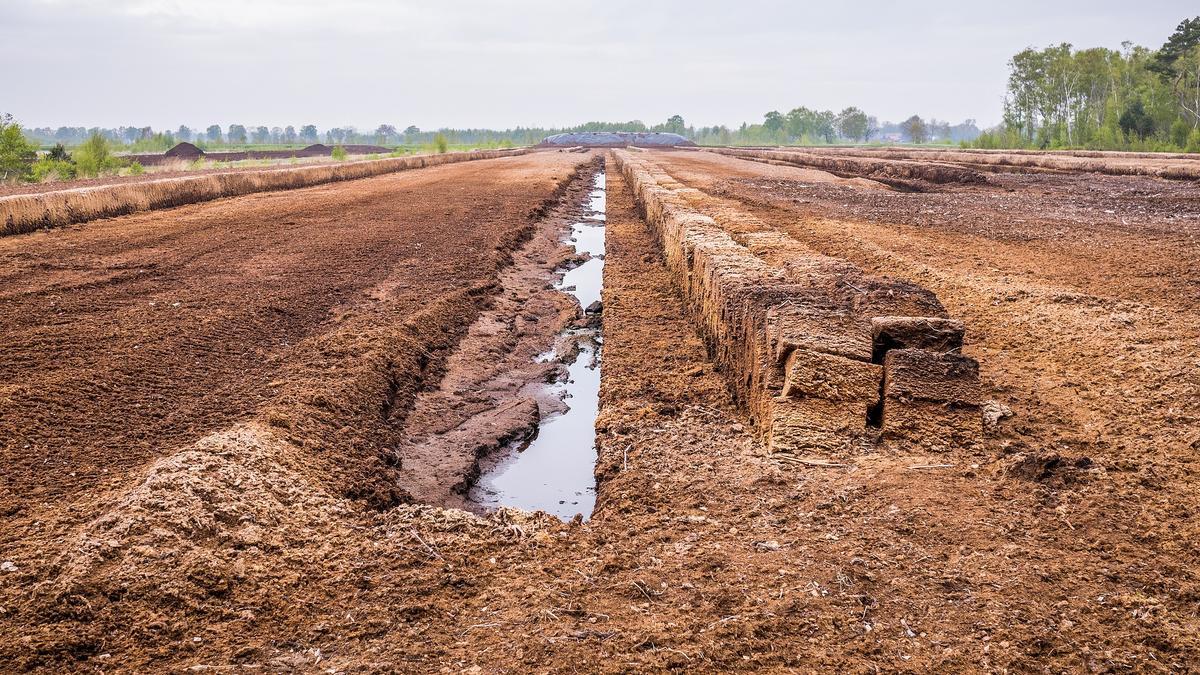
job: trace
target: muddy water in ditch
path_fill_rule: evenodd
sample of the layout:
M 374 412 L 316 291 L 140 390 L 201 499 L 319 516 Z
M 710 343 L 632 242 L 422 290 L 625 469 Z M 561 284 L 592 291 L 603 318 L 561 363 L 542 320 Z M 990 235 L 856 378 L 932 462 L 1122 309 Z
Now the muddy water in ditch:
M 488 507 L 508 506 L 529 510 L 542 510 L 567 520 L 578 514 L 589 517 L 595 504 L 595 422 L 598 411 L 602 341 L 598 321 L 595 328 L 572 328 L 559 336 L 556 349 L 539 356 L 540 360 L 550 361 L 561 358 L 567 365 L 567 379 L 550 385 L 568 406 L 567 412 L 542 419 L 535 436 L 516 443 L 492 466 L 485 469 L 471 492 L 472 502 Z M 596 175 L 590 201 L 590 214 L 572 225 L 570 241 L 577 253 L 591 256 L 587 261 L 565 273 L 555 287 L 574 296 L 585 310 L 601 298 L 605 247 L 605 174 L 601 172 Z

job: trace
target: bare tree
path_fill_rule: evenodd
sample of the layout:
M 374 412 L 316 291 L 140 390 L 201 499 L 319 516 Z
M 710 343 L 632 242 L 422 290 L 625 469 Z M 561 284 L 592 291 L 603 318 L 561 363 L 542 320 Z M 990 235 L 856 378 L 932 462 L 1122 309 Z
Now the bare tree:
M 909 118 L 900 124 L 901 130 L 910 141 L 919 144 L 928 141 L 928 130 L 924 121 L 918 115 L 914 115 Z

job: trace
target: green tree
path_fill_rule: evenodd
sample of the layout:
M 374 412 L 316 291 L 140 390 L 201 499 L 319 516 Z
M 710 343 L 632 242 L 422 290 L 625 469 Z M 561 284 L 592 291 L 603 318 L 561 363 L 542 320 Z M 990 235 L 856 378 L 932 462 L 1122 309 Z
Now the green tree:
M 843 137 L 855 141 L 865 141 L 868 137 L 870 126 L 869 119 L 865 112 L 856 107 L 847 107 L 838 114 L 836 121 L 837 129 Z
M 435 148 L 438 153 L 445 153 L 448 149 L 448 140 L 445 134 L 440 132 L 435 135 L 433 140 Z
M 300 130 L 300 139 L 305 142 L 312 143 L 316 143 L 318 139 L 318 131 L 316 125 L 308 124 L 302 126 Z
M 398 137 L 398 133 L 394 125 L 386 124 L 379 125 L 375 131 L 375 140 L 377 144 L 393 143 Z
M 0 118 L 0 181 L 27 178 L 36 159 L 36 147 L 27 141 L 20 126 L 14 119 L 11 114 L 2 114 Z
M 209 142 L 214 143 L 220 143 L 222 139 L 222 128 L 218 125 L 214 124 L 206 128 L 206 137 Z
M 814 128 L 813 127 L 814 135 L 823 139 L 825 143 L 833 143 L 837 132 L 836 129 L 837 115 L 829 110 L 816 113 L 813 118 Z
M 1151 71 L 1157 73 L 1164 81 L 1169 83 L 1183 113 L 1189 120 L 1194 128 L 1200 127 L 1200 16 L 1182 21 L 1158 52 L 1147 67 Z
M 247 132 L 245 126 L 238 124 L 231 124 L 228 128 L 227 136 L 229 144 L 247 144 Z
M 770 111 L 765 114 L 763 126 L 768 132 L 775 133 L 782 131 L 785 125 L 785 118 L 779 111 Z
M 1026 49 L 1012 57 L 1002 128 L 986 135 L 982 143 L 1042 147 L 1084 147 L 1098 149 L 1129 149 L 1130 139 L 1140 147 L 1151 148 L 1168 144 L 1181 148 L 1191 129 L 1200 127 L 1200 17 L 1183 21 L 1158 52 L 1126 42 L 1119 51 L 1104 48 L 1076 49 L 1066 42 L 1041 49 Z M 952 129 L 952 135 L 963 135 Z
M 1122 131 L 1128 136 L 1136 135 L 1139 140 L 1143 140 L 1154 132 L 1154 121 L 1146 112 L 1142 101 L 1134 99 L 1126 108 L 1119 118 L 1118 123 Z

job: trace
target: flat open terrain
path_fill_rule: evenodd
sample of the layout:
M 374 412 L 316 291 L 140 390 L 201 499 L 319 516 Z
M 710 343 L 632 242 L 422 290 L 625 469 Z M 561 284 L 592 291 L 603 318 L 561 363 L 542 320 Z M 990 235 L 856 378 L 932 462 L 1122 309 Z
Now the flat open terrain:
M 441 167 L 339 185 L 257 195 L 89 223 L 75 227 L 0 239 L 0 372 L 4 372 L 0 433 L 3 470 L 0 510 L 10 517 L 3 534 L 4 545 L 36 545 L 40 537 L 25 528 L 88 516 L 88 507 L 74 502 L 128 481 L 130 473 L 207 435 L 248 419 L 271 417 L 305 442 L 323 438 L 323 449 L 314 462 L 342 452 L 374 462 L 388 429 L 376 428 L 381 407 L 415 395 L 423 365 L 412 371 L 404 341 L 419 338 L 421 351 L 448 345 L 470 325 L 503 263 L 579 160 L 549 153 L 534 159 L 517 158 Z M 360 494 L 372 483 L 359 476 L 337 482 L 359 462 L 334 459 L 319 473 L 337 491 Z M 315 403 L 324 413 L 310 416 L 296 410 Z M 307 428 L 292 427 L 294 418 L 310 419 Z
M 576 315 L 547 284 L 568 257 L 559 240 L 584 201 L 598 154 L 549 152 L 441 166 L 293 191 L 265 193 L 0 238 L 0 558 L 0 659 L 12 669 L 142 670 L 237 666 L 342 672 L 494 672 L 784 669 L 861 672 L 994 671 L 1185 672 L 1200 660 L 1200 464 L 1200 187 L 1197 182 L 1069 170 L 978 172 L 967 163 L 935 170 L 841 164 L 818 167 L 701 151 L 604 151 L 608 193 L 596 509 L 586 523 L 512 511 L 473 515 L 452 484 L 471 480 L 472 461 L 530 421 L 517 392 L 552 369 L 528 365 Z M 976 360 L 983 416 L 975 442 L 934 446 L 920 438 L 874 440 L 865 407 L 857 430 L 812 427 L 849 440 L 821 456 L 771 447 L 710 320 L 680 284 L 677 266 L 624 170 L 634 162 L 697 221 L 753 250 L 762 273 L 797 285 L 799 260 L 856 308 L 907 293 L 966 326 L 963 354 Z

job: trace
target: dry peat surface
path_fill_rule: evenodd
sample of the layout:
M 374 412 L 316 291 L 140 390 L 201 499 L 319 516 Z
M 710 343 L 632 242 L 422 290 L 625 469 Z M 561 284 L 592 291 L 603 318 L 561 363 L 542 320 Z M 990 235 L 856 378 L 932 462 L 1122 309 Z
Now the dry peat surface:
M 741 151 L 615 149 L 535 152 L 187 205 L 0 238 L 0 663 L 3 671 L 596 672 L 662 671 L 931 672 L 1191 672 L 1200 662 L 1200 267 L 1200 188 L 1195 180 L 1058 168 L 982 170 L 980 162 Z

